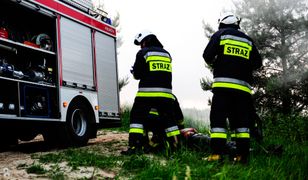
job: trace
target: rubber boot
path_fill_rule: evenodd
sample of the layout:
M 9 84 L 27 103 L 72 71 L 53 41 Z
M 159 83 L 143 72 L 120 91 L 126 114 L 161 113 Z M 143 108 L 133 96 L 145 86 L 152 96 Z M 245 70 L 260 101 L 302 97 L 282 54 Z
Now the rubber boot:
M 126 151 L 122 151 L 121 154 L 124 155 L 138 155 L 143 154 L 143 147 L 144 139 L 143 134 L 137 133 L 130 133 L 129 136 L 129 146 L 127 150 Z
M 222 162 L 223 160 L 223 156 L 225 152 L 226 146 L 226 139 L 224 138 L 211 138 L 210 146 L 212 151 L 211 155 L 204 159 L 207 161 L 212 162 Z
M 244 164 L 248 164 L 249 162 L 249 153 L 250 143 L 250 139 L 248 138 L 237 138 L 236 142 L 237 150 L 237 154 L 234 158 L 233 160 L 236 164 L 238 162 Z

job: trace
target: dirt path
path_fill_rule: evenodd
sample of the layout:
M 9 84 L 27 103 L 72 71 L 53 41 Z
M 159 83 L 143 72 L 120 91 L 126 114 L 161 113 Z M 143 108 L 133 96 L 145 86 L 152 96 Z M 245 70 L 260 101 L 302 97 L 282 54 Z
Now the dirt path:
M 36 153 L 44 153 L 55 152 L 58 150 L 48 148 L 44 143 L 42 137 L 38 135 L 33 141 L 29 142 L 21 142 L 16 146 L 11 146 L 8 150 L 4 152 L 0 152 L 0 180 L 15 180 L 38 179 L 50 179 L 45 177 L 41 177 L 36 174 L 28 174 L 25 167 L 35 164 L 37 160 L 35 159 L 31 159 L 31 154 Z M 120 154 L 120 152 L 126 148 L 127 141 L 128 137 L 128 133 L 123 133 L 108 131 L 99 131 L 96 139 L 89 140 L 89 145 L 86 147 L 93 146 L 98 146 L 104 152 L 114 154 Z M 111 178 L 115 177 L 115 174 L 96 169 L 94 167 L 90 167 L 82 168 L 77 171 L 73 171 L 64 163 L 59 164 L 59 165 L 66 175 L 72 179 L 78 179 L 86 177 L 90 178 L 94 173 L 101 175 L 98 177 L 107 178 Z M 123 142 L 118 144 L 120 145 L 111 152 L 109 148 L 103 145 L 107 143 L 112 141 Z M 48 170 L 51 167 L 43 167 Z

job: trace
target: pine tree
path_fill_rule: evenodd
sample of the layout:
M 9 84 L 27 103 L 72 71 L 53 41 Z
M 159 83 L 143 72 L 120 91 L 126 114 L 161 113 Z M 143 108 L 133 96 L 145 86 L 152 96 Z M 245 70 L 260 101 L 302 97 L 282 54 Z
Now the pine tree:
M 254 75 L 256 84 L 254 84 L 255 90 L 254 98 L 256 99 L 256 107 L 272 112 L 281 112 L 285 114 L 294 113 L 303 113 L 308 107 L 308 18 L 308 0 L 302 0 L 242 0 L 240 1 L 234 1 L 235 7 L 235 14 L 242 18 L 241 29 L 249 35 L 253 39 L 259 50 L 263 58 L 263 68 Z M 206 35 L 210 33 L 211 27 L 204 23 Z
M 257 87 L 255 97 L 259 107 L 265 107 L 266 109 L 277 110 L 286 114 L 297 112 L 301 112 L 308 107 L 308 96 L 307 92 L 308 86 L 307 82 L 308 66 L 308 2 L 304 0 L 261 0 L 257 1 L 251 0 L 240 1 L 235 2 L 236 10 L 236 14 L 243 18 L 241 26 L 254 40 L 261 53 L 264 60 L 263 64 L 264 66 L 263 70 L 256 75 L 257 83 Z

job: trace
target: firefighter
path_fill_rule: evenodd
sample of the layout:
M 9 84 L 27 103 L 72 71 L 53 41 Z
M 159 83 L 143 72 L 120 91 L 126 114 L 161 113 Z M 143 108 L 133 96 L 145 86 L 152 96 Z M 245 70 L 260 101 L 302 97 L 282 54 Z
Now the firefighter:
M 223 154 L 227 138 L 227 125 L 226 120 L 229 119 L 230 126 L 235 129 L 235 135 L 237 151 L 233 161 L 245 163 L 248 162 L 250 143 L 249 120 L 251 108 L 253 106 L 252 97 L 252 88 L 250 84 L 252 83 L 252 71 L 262 67 L 262 59 L 252 39 L 241 31 L 240 30 L 240 19 L 231 13 L 223 15 L 219 20 L 219 24 L 218 31 L 214 33 L 206 47 L 203 54 L 203 58 L 208 65 L 213 68 L 214 81 L 212 85 L 212 89 L 213 95 L 210 115 L 211 131 L 211 144 L 212 154 L 207 158 L 207 161 L 223 161 Z
M 137 54 L 136 59 L 131 71 L 135 79 L 139 80 L 139 87 L 131 112 L 130 119 L 129 142 L 129 147 L 127 151 L 123 151 L 122 154 L 130 155 L 133 154 L 143 153 L 145 126 L 147 125 L 148 117 L 151 108 L 155 108 L 158 112 L 161 126 L 166 134 L 168 145 L 170 151 L 175 151 L 177 147 L 178 143 L 177 135 L 181 134 L 174 119 L 173 105 L 175 98 L 172 92 L 172 58 L 168 51 L 164 50 L 162 44 L 152 32 L 146 30 L 137 34 L 135 38 L 134 44 L 140 46 L 141 48 Z

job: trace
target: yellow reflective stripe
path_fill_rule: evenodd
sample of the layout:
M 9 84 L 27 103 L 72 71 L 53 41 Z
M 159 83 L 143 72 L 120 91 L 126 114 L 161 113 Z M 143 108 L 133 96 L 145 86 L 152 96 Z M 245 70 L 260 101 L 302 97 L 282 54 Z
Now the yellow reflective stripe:
M 161 92 L 138 92 L 136 96 L 137 97 L 159 97 L 170 98 L 174 100 L 176 99 L 174 98 L 173 94 Z
M 130 128 L 129 133 L 135 133 L 144 134 L 144 130 L 143 129 L 135 128 Z
M 237 133 L 236 136 L 238 138 L 250 138 L 250 134 L 248 133 Z
M 210 135 L 211 138 L 222 138 L 226 139 L 227 138 L 227 134 L 225 133 L 213 133 L 213 131 Z
M 172 72 L 172 64 L 169 62 L 168 62 L 153 61 L 149 63 L 150 71 L 161 71 Z
M 149 56 L 146 58 L 146 62 L 151 61 L 158 61 L 171 62 L 171 59 L 169 57 L 159 56 Z
M 170 137 L 175 136 L 180 134 L 180 131 L 178 130 L 170 132 L 167 133 L 167 137 Z
M 159 115 L 159 113 L 155 111 L 150 111 L 149 114 L 158 115 Z
M 214 77 L 214 82 L 222 82 L 227 83 L 238 84 L 249 88 L 252 89 L 249 83 L 245 82 L 245 81 L 237 79 L 225 77 L 216 77 L 215 79 Z
M 237 134 L 233 133 L 231 135 L 232 138 L 236 137 L 236 135 Z
M 252 50 L 252 46 L 249 44 L 244 42 L 228 39 L 224 40 L 222 40 L 220 41 L 220 45 L 224 45 L 227 44 L 240 46 L 244 48 L 246 48 L 250 51 Z
M 231 83 L 215 82 L 212 84 L 212 88 L 220 87 L 227 88 L 235 89 L 244 91 L 249 93 L 252 94 L 252 90 L 249 88 L 245 86 L 240 85 Z

